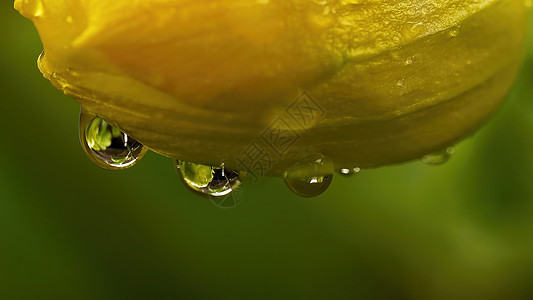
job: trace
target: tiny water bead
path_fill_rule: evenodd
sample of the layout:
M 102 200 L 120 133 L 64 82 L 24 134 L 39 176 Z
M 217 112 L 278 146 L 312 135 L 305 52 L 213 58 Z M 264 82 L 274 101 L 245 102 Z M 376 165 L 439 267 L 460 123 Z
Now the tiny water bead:
M 409 57 L 407 57 L 404 62 L 405 65 L 412 65 L 415 61 L 415 57 L 413 56 Z
M 401 78 L 403 79 L 399 79 L 397 82 L 397 86 L 399 87 L 402 87 L 405 83 L 405 79 Z
M 343 168 L 339 170 L 339 174 L 343 175 L 344 176 L 351 176 L 356 174 L 360 172 L 361 170 L 361 168 L 357 167 L 353 168 Z
M 449 31 L 449 35 L 452 37 L 457 37 L 461 35 L 461 30 L 462 30 L 460 26 L 456 26 L 450 29 L 452 30 Z
M 334 166 L 332 161 L 323 157 L 307 162 L 299 163 L 299 164 L 289 169 L 284 172 L 284 180 L 287 186 L 296 194 L 303 197 L 315 197 L 321 194 L 327 190 L 333 178 Z
M 422 158 L 422 162 L 429 165 L 440 165 L 445 163 L 450 160 L 450 159 L 453 155 L 455 152 L 455 148 L 453 147 L 449 147 L 441 151 L 431 154 L 426 155 Z
M 175 165 L 179 174 L 187 186 L 192 190 L 211 197 L 223 197 L 228 195 L 241 186 L 241 174 L 237 171 L 225 169 L 223 164 L 219 167 L 199 164 L 183 161 L 176 161 Z
M 80 122 L 79 127 L 81 144 L 88 157 L 99 167 L 110 170 L 121 170 L 131 167 L 143 157 L 147 150 L 143 145 L 120 130 L 110 125 L 107 121 L 102 118 L 82 111 L 80 115 Z

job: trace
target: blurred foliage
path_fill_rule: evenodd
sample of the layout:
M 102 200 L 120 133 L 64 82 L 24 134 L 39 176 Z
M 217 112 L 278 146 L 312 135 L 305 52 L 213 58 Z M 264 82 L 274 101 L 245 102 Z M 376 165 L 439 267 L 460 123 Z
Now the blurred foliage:
M 205 199 L 191 194 L 177 178 L 170 159 L 150 153 L 135 168 L 117 173 L 99 169 L 86 158 L 77 139 L 79 106 L 43 79 L 36 67 L 36 59 L 42 48 L 33 25 L 11 9 L 12 1 L 5 1 L 0 8 L 0 83 L 2 92 L 0 132 L 0 299 L 261 299 L 265 298 L 368 299 L 533 299 L 533 117 L 533 22 L 531 28 L 524 66 L 507 103 L 487 125 L 474 136 L 458 145 L 453 160 L 441 166 L 431 167 L 418 162 L 366 171 L 349 178 L 336 177 L 329 190 L 319 198 L 305 199 L 292 195 L 279 178 L 265 178 L 258 184 L 248 183 L 244 201 L 235 209 L 221 210 Z

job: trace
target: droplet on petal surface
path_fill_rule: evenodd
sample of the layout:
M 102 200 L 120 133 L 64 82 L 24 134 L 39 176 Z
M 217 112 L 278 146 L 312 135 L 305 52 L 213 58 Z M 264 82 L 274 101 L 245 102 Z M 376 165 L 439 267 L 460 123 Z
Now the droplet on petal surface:
M 449 33 L 451 37 L 457 37 L 461 35 L 461 28 L 460 26 L 456 26 L 452 28 L 451 29 Z

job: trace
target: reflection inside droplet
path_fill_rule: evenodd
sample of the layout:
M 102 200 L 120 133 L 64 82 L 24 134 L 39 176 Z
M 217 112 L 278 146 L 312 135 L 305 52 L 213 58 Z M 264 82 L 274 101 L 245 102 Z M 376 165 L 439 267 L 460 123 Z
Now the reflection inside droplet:
M 459 37 L 457 36 L 461 35 L 461 28 L 458 24 L 458 26 L 456 26 L 450 29 L 449 34 L 452 37 Z
M 183 161 L 176 161 L 175 165 L 181 177 L 187 186 L 194 191 L 213 197 L 222 197 L 231 193 L 241 185 L 241 181 L 239 172 L 226 169 L 223 164 L 219 167 L 199 164 Z
M 453 155 L 455 152 L 455 148 L 453 147 L 449 147 L 441 151 L 431 154 L 426 155 L 422 158 L 422 162 L 426 164 L 433 165 L 439 165 L 445 163 L 450 160 L 450 159 Z
M 115 127 L 111 126 L 107 121 L 100 117 L 82 111 L 80 118 L 80 138 L 83 148 L 90 159 L 98 166 L 106 169 L 115 170 L 125 169 L 131 167 L 144 156 L 146 149 L 143 145 Z
M 314 197 L 319 195 L 326 191 L 330 184 L 333 178 L 334 166 L 331 160 L 322 157 L 317 159 L 301 163 L 289 169 L 284 172 L 284 181 L 291 190 L 298 195 L 304 197 Z
M 361 168 L 357 167 L 353 168 L 343 168 L 339 170 L 339 173 L 344 176 L 351 176 L 360 172 L 361 170 Z

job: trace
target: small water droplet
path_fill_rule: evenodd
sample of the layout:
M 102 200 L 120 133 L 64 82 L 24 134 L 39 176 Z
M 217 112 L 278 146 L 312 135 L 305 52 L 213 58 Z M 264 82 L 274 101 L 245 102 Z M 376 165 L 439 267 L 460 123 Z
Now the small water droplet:
M 414 56 L 406 58 L 405 62 L 403 63 L 406 65 L 412 65 L 415 61 L 415 57 Z
M 37 61 L 37 65 L 38 65 L 40 69 L 41 67 L 42 65 L 43 67 L 43 63 L 45 59 L 45 51 L 43 50 L 39 55 Z
M 452 37 L 458 37 L 461 33 L 461 27 L 459 26 L 454 26 L 456 27 L 451 28 L 449 32 L 449 35 Z
M 56 72 L 53 72 L 50 79 L 54 85 L 55 85 L 64 91 L 69 85 L 68 81 L 60 74 Z
M 422 158 L 422 162 L 426 164 L 433 165 L 440 165 L 446 163 L 452 157 L 455 152 L 455 148 L 453 147 L 449 147 L 441 151 L 431 154 L 426 155 Z
M 343 168 L 339 170 L 339 174 L 343 175 L 344 176 L 351 176 L 356 174 L 360 172 L 361 170 L 361 168 L 357 167 L 353 168 Z
M 307 162 L 299 163 L 299 164 L 285 171 L 283 175 L 286 184 L 296 194 L 303 197 L 314 197 L 319 195 L 326 191 L 332 181 L 334 169 L 332 161 L 324 157 Z
M 183 161 L 176 161 L 175 166 L 182 179 L 188 187 L 192 190 L 211 197 L 223 197 L 228 195 L 241 186 L 241 178 L 239 172 L 226 169 L 223 164 L 219 167 L 199 164 Z
M 397 85 L 398 87 L 402 87 L 404 85 L 405 81 L 405 79 L 401 78 L 403 79 L 400 79 L 397 81 Z
M 120 170 L 128 168 L 132 166 L 136 163 L 143 157 L 147 150 L 144 146 L 117 128 L 110 125 L 107 121 L 102 118 L 86 112 L 82 110 L 80 117 L 79 130 L 81 143 L 84 150 L 90 159 L 99 167 L 110 170 Z

